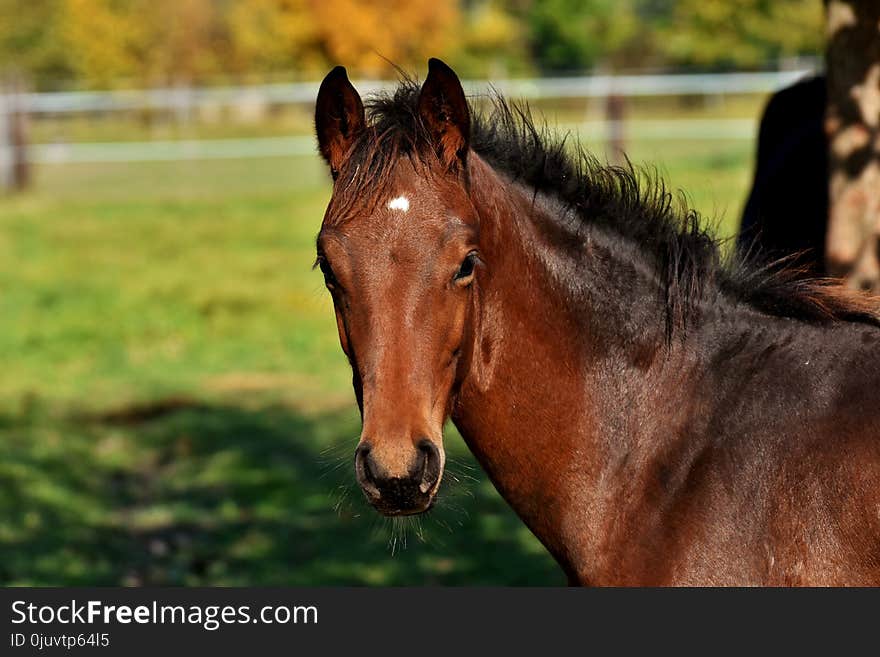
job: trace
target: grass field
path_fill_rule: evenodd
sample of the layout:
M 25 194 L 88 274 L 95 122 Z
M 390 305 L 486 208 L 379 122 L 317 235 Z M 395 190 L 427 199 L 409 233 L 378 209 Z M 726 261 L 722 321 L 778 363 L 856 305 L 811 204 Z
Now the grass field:
M 0 203 L 0 584 L 204 584 L 208 585 L 413 584 L 562 584 L 565 580 L 545 552 L 496 494 L 451 427 L 447 435 L 451 474 L 440 507 L 428 517 L 403 524 L 378 518 L 355 489 L 351 460 L 359 429 L 347 364 L 339 348 L 329 300 L 312 266 L 315 236 L 330 189 L 317 157 L 167 163 L 51 165 L 38 169 L 33 191 Z M 744 140 L 633 143 L 632 160 L 655 162 L 673 185 L 687 190 L 695 206 L 717 220 L 720 234 L 733 235 L 748 182 L 752 144 Z

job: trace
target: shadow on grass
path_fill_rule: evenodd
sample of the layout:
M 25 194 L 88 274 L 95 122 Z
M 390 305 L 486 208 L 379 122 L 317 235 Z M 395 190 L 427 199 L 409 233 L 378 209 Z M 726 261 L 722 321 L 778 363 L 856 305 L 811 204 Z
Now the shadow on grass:
M 143 409 L 86 420 L 59 417 L 40 409 L 0 417 L 0 583 L 58 585 L 283 585 L 564 584 L 564 578 L 553 562 L 504 503 L 466 452 L 453 439 L 451 462 L 439 507 L 427 516 L 396 521 L 380 518 L 363 500 L 355 485 L 351 461 L 358 431 L 357 418 L 349 414 L 306 415 L 282 406 L 246 407 L 175 402 L 158 412 Z

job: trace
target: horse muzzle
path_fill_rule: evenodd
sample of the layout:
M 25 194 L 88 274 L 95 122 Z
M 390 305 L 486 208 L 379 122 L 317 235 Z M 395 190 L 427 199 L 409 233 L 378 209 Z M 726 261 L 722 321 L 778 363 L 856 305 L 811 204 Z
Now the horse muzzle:
M 378 453 L 368 441 L 362 441 L 355 452 L 355 468 L 357 479 L 368 501 L 381 513 L 388 516 L 410 515 L 424 512 L 432 506 L 442 476 L 443 466 L 443 456 L 441 450 L 429 439 L 423 438 L 417 444 L 408 466 L 404 472 L 398 473 L 392 472 L 382 461 Z

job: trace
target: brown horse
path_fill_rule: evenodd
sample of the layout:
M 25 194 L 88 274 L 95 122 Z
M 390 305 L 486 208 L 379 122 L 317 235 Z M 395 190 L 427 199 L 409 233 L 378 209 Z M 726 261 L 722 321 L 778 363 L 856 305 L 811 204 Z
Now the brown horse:
M 573 583 L 640 585 L 760 585 L 880 584 L 880 316 L 875 307 L 830 284 L 807 283 L 751 265 L 722 262 L 717 245 L 659 184 L 626 168 L 606 167 L 535 126 L 526 111 L 497 99 L 489 116 L 475 116 L 452 69 L 433 59 L 422 88 L 405 79 L 393 95 L 379 95 L 365 107 L 340 66 L 326 76 L 317 99 L 316 124 L 319 146 L 336 182 L 317 242 L 318 263 L 334 300 L 340 342 L 350 361 L 364 428 L 354 459 L 357 478 L 368 500 L 385 515 L 420 513 L 432 506 L 443 472 L 442 426 L 449 416 L 499 491 L 562 566 Z

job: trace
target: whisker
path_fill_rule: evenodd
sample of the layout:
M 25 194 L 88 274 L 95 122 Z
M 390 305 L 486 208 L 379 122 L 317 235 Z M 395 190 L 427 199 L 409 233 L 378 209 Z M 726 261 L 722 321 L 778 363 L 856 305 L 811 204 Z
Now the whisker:
M 457 468 L 461 468 L 475 473 L 478 469 L 476 466 L 466 460 L 457 457 L 447 456 L 446 460 L 447 464 L 453 464 Z
M 431 517 L 437 524 L 446 529 L 449 534 L 453 533 L 452 527 L 444 520 L 436 516 Z

